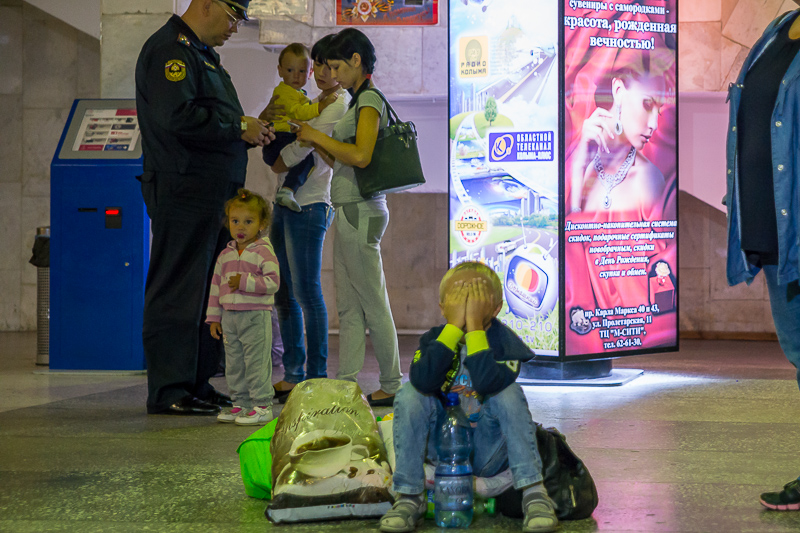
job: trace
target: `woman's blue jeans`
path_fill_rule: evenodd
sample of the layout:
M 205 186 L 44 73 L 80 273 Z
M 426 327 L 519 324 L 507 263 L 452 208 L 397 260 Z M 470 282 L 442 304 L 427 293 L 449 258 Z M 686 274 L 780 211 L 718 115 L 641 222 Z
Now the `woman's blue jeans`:
M 298 383 L 306 379 L 327 377 L 328 327 L 328 315 L 321 288 L 321 264 L 324 237 L 333 217 L 333 209 L 324 202 L 302 206 L 302 211 L 298 213 L 279 205 L 275 205 L 270 236 L 280 266 L 280 286 L 275 299 L 281 335 L 284 344 L 283 363 L 285 374 L 284 380 L 290 383 Z

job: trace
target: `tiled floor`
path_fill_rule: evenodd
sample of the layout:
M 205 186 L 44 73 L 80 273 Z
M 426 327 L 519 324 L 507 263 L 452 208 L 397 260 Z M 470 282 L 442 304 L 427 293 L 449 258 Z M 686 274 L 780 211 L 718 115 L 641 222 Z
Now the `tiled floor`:
M 800 397 L 792 368 L 784 359 L 776 342 L 683 341 L 681 352 L 619 359 L 614 367 L 645 368 L 644 376 L 622 387 L 594 389 L 539 387 L 525 389 L 534 419 L 559 428 L 590 469 L 599 489 L 600 504 L 591 519 L 562 524 L 563 532 L 767 532 L 800 531 L 800 513 L 764 512 L 756 500 L 760 491 L 776 489 L 800 472 L 798 408 Z M 274 527 L 264 517 L 265 502 L 245 496 L 235 449 L 254 429 L 218 424 L 213 419 L 148 416 L 144 412 L 145 377 L 36 374 L 34 333 L 0 333 L 0 532 L 261 532 L 266 530 L 351 532 L 377 530 L 375 521 L 349 521 Z M 520 522 L 504 518 L 479 517 L 470 529 L 474 531 L 520 531 Z M 360 387 L 367 393 L 377 388 L 377 369 L 370 355 Z M 407 367 L 417 339 L 402 336 L 403 368 Z M 332 355 L 330 369 L 333 376 L 337 359 Z M 337 353 L 336 337 L 331 338 L 332 353 Z M 421 530 L 436 529 L 428 521 Z M 214 384 L 224 390 L 223 379 Z

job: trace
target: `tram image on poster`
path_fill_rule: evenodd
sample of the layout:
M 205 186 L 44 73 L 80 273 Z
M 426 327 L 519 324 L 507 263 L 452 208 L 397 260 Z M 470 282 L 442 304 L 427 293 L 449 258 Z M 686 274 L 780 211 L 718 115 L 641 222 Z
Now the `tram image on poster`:
M 559 356 L 559 149 L 558 119 L 559 101 L 558 42 L 559 26 L 558 3 L 551 0 L 457 0 L 449 2 L 449 82 L 450 266 L 469 260 L 482 261 L 497 272 L 504 285 L 504 305 L 498 318 L 517 333 L 538 355 Z
M 564 2 L 565 107 L 564 112 L 565 163 L 564 172 L 564 275 L 565 356 L 610 355 L 625 351 L 669 349 L 677 346 L 677 243 L 676 60 L 677 0 L 623 0 L 616 2 Z

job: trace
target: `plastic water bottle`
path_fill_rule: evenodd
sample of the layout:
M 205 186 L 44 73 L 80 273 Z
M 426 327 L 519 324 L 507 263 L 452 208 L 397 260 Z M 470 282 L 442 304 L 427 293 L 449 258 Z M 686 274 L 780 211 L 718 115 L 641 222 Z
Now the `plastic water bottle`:
M 474 495 L 473 502 L 473 517 L 478 515 L 485 514 L 488 516 L 495 516 L 497 513 L 497 504 L 495 498 L 483 499 Z M 425 517 L 426 520 L 431 520 L 435 519 L 435 506 L 434 491 L 430 489 L 426 491 L 426 497 L 427 505 Z
M 473 482 L 470 456 L 472 447 L 471 442 L 470 423 L 459 404 L 458 393 L 448 393 L 445 400 L 445 409 L 443 415 L 439 420 L 437 439 L 438 464 L 435 471 L 434 484 L 434 499 L 435 519 L 437 526 L 452 528 L 468 528 L 473 519 Z

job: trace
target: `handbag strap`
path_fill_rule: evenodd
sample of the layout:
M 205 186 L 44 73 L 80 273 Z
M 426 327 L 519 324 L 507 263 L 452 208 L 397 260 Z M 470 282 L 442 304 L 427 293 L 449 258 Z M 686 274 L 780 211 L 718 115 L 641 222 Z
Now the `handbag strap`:
M 372 91 L 376 93 L 380 96 L 384 103 L 387 109 L 388 113 L 388 125 L 390 126 L 395 124 L 399 122 L 399 118 L 397 114 L 391 105 L 381 91 L 376 88 L 369 88 L 362 92 L 362 95 L 368 91 Z M 360 107 L 356 101 L 356 129 L 358 122 Z
M 379 95 L 383 101 L 387 109 L 388 113 L 387 126 L 380 128 L 377 139 L 382 139 L 388 130 L 388 128 L 401 122 L 397 114 L 382 92 L 375 88 L 370 88 L 363 91 L 362 94 L 368 91 L 373 91 Z M 356 118 L 355 116 L 356 132 L 357 132 L 358 123 L 360 108 L 357 101 L 355 105 L 356 109 Z M 344 140 L 344 142 L 351 144 L 355 144 L 356 135 L 352 137 Z M 416 135 L 416 131 L 414 127 L 413 123 L 409 123 L 411 127 L 411 131 Z

